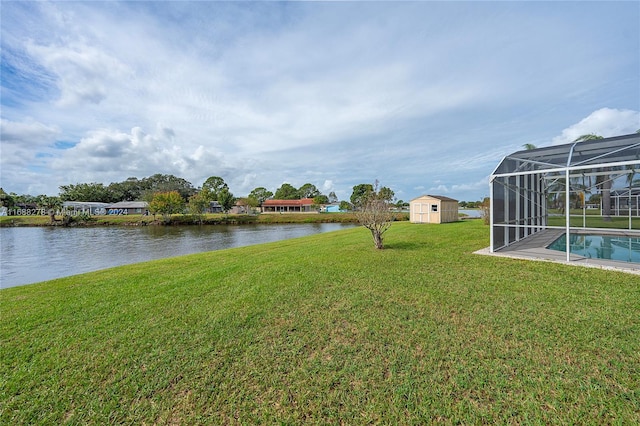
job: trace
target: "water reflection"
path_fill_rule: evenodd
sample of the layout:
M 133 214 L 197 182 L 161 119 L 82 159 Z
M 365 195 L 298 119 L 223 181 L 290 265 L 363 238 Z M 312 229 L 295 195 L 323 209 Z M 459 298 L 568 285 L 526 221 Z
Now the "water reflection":
M 459 209 L 458 212 L 464 214 L 469 217 L 472 218 L 478 218 L 482 217 L 481 212 L 480 210 L 472 209 Z
M 187 226 L 175 226 L 64 228 L 39 227 L 29 228 L 1 228 L 0 287 L 4 288 L 42 281 L 127 264 L 181 255 L 270 242 L 352 227 L 352 224 L 321 223 L 317 224 L 254 225 L 230 226 L 219 225 Z
M 636 263 L 640 263 L 640 238 L 624 236 L 577 234 L 571 234 L 570 239 L 570 252 L 588 258 L 593 258 Z M 548 246 L 549 249 L 566 252 L 566 234 L 564 234 Z

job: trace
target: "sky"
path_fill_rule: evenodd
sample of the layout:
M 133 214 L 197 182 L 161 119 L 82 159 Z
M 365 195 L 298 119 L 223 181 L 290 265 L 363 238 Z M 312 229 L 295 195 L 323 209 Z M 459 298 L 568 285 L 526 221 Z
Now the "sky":
M 340 200 L 348 200 L 355 185 L 377 181 L 393 190 L 397 199 L 408 201 L 423 194 L 440 195 L 473 202 L 489 195 L 488 177 L 503 157 L 531 143 L 539 147 L 570 142 L 586 132 L 608 137 L 636 132 L 640 125 L 640 2 L 466 2 L 462 1 L 368 2 L 136 2 L 1 2 L 1 64 L 0 186 L 8 193 L 58 195 L 60 185 L 95 182 L 106 184 L 163 173 L 182 177 L 198 188 L 210 176 L 221 176 L 239 198 L 258 186 L 274 191 L 285 182 L 297 187 L 310 182 L 326 195 L 334 191 Z

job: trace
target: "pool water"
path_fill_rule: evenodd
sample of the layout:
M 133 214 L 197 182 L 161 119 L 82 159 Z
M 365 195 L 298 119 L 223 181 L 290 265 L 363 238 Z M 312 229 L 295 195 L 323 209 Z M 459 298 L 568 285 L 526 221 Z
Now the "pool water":
M 640 237 L 636 237 L 605 235 L 570 234 L 570 252 L 588 258 L 594 258 L 628 262 L 633 263 L 640 263 Z M 549 249 L 566 252 L 566 234 L 564 234 L 547 247 Z

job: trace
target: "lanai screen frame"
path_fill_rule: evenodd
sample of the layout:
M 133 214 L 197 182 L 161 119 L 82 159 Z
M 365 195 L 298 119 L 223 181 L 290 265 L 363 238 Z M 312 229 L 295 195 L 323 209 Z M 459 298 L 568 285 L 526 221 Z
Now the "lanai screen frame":
M 564 188 L 566 248 L 567 261 L 570 261 L 570 236 L 572 228 L 570 220 L 571 195 L 571 178 L 604 176 L 612 181 L 621 176 L 633 173 L 640 175 L 640 134 L 634 134 L 514 152 L 503 159 L 490 176 L 490 249 L 492 253 L 549 228 L 560 228 L 548 225 L 548 196 L 555 183 L 563 184 Z M 580 229 L 601 230 L 605 228 L 587 228 L 583 219 L 583 226 L 572 229 Z M 632 216 L 630 208 L 628 230 L 632 230 Z

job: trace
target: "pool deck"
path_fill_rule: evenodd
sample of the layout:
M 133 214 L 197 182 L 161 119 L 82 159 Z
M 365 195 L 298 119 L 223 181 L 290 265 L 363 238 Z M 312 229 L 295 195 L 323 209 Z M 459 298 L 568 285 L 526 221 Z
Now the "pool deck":
M 612 270 L 633 274 L 640 275 L 640 264 L 601 259 L 587 258 L 575 254 L 571 254 L 569 263 L 566 259 L 566 252 L 547 249 L 546 247 L 566 232 L 559 229 L 549 229 L 537 233 L 491 254 L 489 247 L 474 252 L 476 254 L 487 255 L 512 258 L 559 263 L 570 265 Z M 622 235 L 632 235 L 636 237 L 637 233 L 623 232 L 618 232 Z

